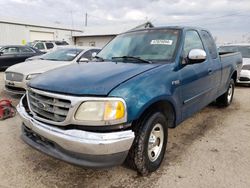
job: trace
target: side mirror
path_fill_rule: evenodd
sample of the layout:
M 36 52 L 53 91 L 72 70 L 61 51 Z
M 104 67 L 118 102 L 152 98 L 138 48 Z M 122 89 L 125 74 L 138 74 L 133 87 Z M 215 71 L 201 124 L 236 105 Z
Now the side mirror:
M 79 62 L 89 62 L 89 59 L 83 57 L 81 58 L 80 58 Z
M 206 52 L 204 50 L 200 49 L 192 49 L 189 53 L 187 59 L 187 64 L 192 64 L 201 63 L 205 61 L 207 56 L 206 57 Z
M 98 53 L 94 52 L 92 54 L 92 58 L 95 58 L 97 54 Z

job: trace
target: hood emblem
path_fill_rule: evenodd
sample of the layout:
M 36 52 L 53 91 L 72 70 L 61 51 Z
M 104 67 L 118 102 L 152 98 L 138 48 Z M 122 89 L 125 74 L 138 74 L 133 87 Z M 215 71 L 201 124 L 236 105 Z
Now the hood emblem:
M 39 101 L 37 102 L 37 106 L 41 109 L 47 109 L 47 105 Z

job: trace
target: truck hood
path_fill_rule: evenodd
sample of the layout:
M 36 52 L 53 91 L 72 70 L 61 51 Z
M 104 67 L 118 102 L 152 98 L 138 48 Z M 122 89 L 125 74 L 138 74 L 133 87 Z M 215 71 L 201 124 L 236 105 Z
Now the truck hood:
M 20 73 L 24 75 L 26 75 L 38 73 L 43 73 L 49 70 L 50 70 L 67 65 L 71 64 L 71 62 L 63 61 L 57 61 L 39 60 L 32 60 L 34 61 L 29 61 L 17 64 L 10 67 L 5 71 L 8 72 L 13 72 Z
M 81 95 L 79 96 L 88 95 L 99 95 L 103 96 L 107 95 L 111 90 L 120 84 L 133 77 L 144 72 L 154 68 L 160 66 L 159 64 L 147 64 L 114 62 L 90 62 L 92 63 L 80 64 L 74 64 L 67 66 L 54 70 L 49 71 L 43 74 L 38 76 L 30 81 L 29 84 L 30 87 L 42 90 L 51 92 L 67 94 L 72 95 Z

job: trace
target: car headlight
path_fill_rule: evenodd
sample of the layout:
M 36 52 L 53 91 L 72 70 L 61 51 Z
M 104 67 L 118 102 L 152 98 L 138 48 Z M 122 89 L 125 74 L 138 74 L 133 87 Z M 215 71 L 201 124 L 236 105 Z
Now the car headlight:
M 79 121 L 97 122 L 97 125 L 99 121 L 101 125 L 102 123 L 100 122 L 105 122 L 102 124 L 123 123 L 126 121 L 126 107 L 125 103 L 121 100 L 108 100 L 106 101 L 87 101 L 82 103 L 78 109 L 75 115 L 75 119 Z
M 30 80 L 34 78 L 40 74 L 41 73 L 36 73 L 38 74 L 29 74 L 26 78 L 26 80 Z

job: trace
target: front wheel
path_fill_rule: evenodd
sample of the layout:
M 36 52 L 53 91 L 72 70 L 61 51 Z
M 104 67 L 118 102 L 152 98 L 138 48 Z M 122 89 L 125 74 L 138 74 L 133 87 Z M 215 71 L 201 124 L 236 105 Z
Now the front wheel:
M 231 79 L 227 90 L 223 95 L 219 97 L 216 101 L 219 106 L 225 107 L 229 106 L 232 102 L 234 93 L 235 84 L 233 79 Z
M 166 148 L 168 136 L 168 128 L 167 121 L 164 115 L 160 112 L 155 112 L 147 118 L 140 124 L 138 129 L 136 132 L 136 136 L 132 147 L 129 153 L 127 160 L 130 166 L 134 167 L 141 175 L 146 175 L 150 172 L 157 170 L 160 166 L 164 156 Z

